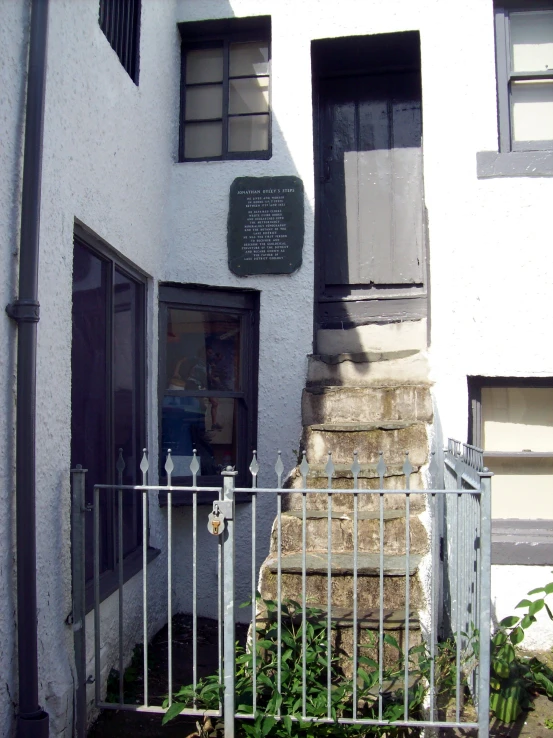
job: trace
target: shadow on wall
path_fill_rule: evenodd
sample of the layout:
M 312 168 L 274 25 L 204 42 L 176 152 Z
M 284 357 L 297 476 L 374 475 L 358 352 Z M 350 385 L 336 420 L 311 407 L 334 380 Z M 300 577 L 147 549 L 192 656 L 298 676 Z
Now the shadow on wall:
M 276 485 L 274 469 L 278 449 L 282 448 L 286 472 L 296 463 L 293 449 L 300 446 L 299 414 L 306 355 L 309 349 L 293 348 L 299 344 L 292 313 L 298 315 L 297 321 L 311 320 L 312 303 L 312 239 L 314 215 L 308 196 L 304 194 L 304 217 L 305 229 L 302 267 L 291 275 L 257 275 L 246 279 L 238 278 L 228 270 L 226 236 L 229 195 L 230 186 L 236 177 L 305 176 L 305 167 L 298 166 L 287 140 L 286 131 L 280 124 L 278 112 L 273 109 L 271 124 L 271 159 L 265 160 L 183 163 L 175 169 L 175 185 L 194 208 L 183 206 L 182 199 L 176 211 L 173 238 L 206 243 L 206 234 L 217 243 L 215 252 L 191 264 L 184 254 L 171 253 L 173 279 L 179 278 L 188 283 L 210 283 L 222 287 L 261 290 L 261 315 L 259 420 L 259 442 L 260 483 Z M 219 580 L 218 565 L 218 537 L 209 534 L 207 517 L 212 508 L 210 504 L 197 506 L 196 555 L 194 549 L 193 510 L 189 507 L 175 508 L 173 515 L 173 583 L 175 610 L 191 614 L 195 599 L 198 616 L 217 618 Z M 254 527 L 252 501 L 238 504 L 236 510 L 236 538 L 235 601 L 237 606 L 249 600 L 256 585 L 260 566 L 268 553 L 271 530 L 276 512 L 276 495 L 258 495 Z M 230 3 L 217 3 L 217 17 L 235 17 Z M 236 608 L 238 621 L 249 622 L 251 609 Z M 194 593 L 194 555 L 196 559 L 196 589 Z M 304 182 L 304 190 L 309 193 L 312 182 Z M 209 270 L 209 259 L 213 259 L 213 271 Z M 290 116 L 289 131 L 295 120 Z M 255 527 L 255 543 L 251 544 Z

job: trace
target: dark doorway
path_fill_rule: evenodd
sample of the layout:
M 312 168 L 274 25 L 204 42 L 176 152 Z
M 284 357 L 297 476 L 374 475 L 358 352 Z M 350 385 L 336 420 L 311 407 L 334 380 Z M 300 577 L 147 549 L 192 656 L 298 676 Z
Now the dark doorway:
M 376 321 L 381 322 L 421 317 L 426 313 L 423 174 L 422 165 L 422 120 L 419 33 L 406 33 L 321 40 L 312 42 L 316 179 L 316 241 L 317 265 L 315 307 L 316 328 L 346 327 Z

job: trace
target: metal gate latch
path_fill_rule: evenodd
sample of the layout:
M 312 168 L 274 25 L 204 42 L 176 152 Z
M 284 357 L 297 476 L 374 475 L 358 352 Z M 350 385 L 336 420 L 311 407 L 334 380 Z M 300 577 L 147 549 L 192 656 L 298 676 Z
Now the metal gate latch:
M 210 533 L 217 536 L 223 533 L 225 529 L 225 517 L 218 503 L 214 501 L 213 507 L 213 511 L 209 514 L 208 519 L 207 527 Z

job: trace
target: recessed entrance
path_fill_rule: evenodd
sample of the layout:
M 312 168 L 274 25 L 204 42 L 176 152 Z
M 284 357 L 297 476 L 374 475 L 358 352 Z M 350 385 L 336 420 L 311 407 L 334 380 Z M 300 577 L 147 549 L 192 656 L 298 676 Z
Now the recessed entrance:
M 415 32 L 320 40 L 312 42 L 316 179 L 316 254 L 315 329 L 352 327 L 369 323 L 419 319 L 426 315 L 425 230 L 422 157 L 422 120 L 419 34 Z

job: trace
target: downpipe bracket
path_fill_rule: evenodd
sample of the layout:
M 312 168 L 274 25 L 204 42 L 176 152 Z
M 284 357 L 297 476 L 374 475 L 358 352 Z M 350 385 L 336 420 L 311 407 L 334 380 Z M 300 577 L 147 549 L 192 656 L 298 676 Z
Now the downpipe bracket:
M 16 300 L 13 302 L 8 304 L 5 309 L 8 316 L 19 324 L 20 323 L 38 323 L 40 318 L 40 305 L 38 301 L 32 300 Z

